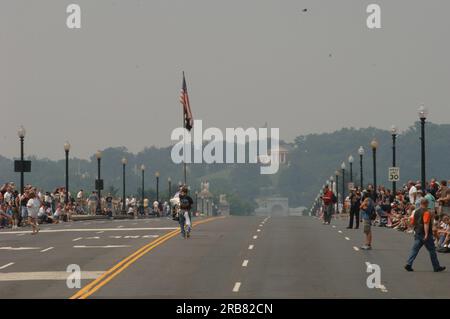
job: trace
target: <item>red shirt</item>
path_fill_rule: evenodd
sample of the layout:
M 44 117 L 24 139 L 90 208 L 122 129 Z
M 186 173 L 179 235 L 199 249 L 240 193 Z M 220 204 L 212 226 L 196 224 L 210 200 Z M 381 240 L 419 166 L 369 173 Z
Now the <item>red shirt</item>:
M 333 192 L 330 190 L 329 190 L 323 195 L 322 199 L 325 205 L 328 205 L 332 204 Z

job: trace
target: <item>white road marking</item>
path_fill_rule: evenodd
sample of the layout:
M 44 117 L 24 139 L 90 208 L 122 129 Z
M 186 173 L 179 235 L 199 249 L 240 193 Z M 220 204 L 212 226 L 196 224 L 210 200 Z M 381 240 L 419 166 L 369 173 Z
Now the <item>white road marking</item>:
M 349 237 L 345 237 L 346 240 L 350 240 L 350 238 Z
M 242 267 L 247 267 L 249 261 L 248 260 L 244 260 L 242 264 Z
M 109 238 L 119 239 L 123 237 L 121 236 L 109 236 Z
M 54 247 L 50 247 L 45 249 L 44 249 L 39 252 L 44 252 L 54 249 Z
M 98 236 L 95 236 L 91 237 L 86 237 L 86 239 L 100 239 L 100 237 Z
M 139 235 L 137 236 L 124 236 L 124 239 L 129 239 L 130 238 L 135 239 L 141 237 Z
M 88 246 L 82 245 L 76 246 L 76 245 L 72 247 L 75 248 L 117 248 L 132 247 L 129 245 L 114 245 L 98 246 Z
M 13 265 L 14 264 L 16 264 L 14 262 L 10 262 L 10 263 L 4 265 L 0 267 L 0 271 L 1 270 Z
M 65 271 L 45 271 L 41 272 L 18 272 L 4 273 L 0 273 L 0 282 L 5 281 L 18 281 L 41 280 L 67 280 L 68 276 L 72 274 Z M 81 279 L 96 279 L 104 273 L 103 271 L 81 271 Z
M 258 229 L 257 228 L 257 232 L 260 232 L 262 230 Z
M 254 248 L 254 245 L 249 245 L 248 249 L 251 250 Z
M 252 237 L 254 238 L 252 239 L 257 239 L 259 237 L 256 235 Z
M 99 232 L 95 232 L 98 234 L 104 233 L 104 231 L 97 231 Z
M 342 234 L 342 231 L 340 230 L 337 232 Z
M 72 240 L 73 242 L 83 239 L 83 237 L 80 237 Z
M 160 236 L 158 235 L 146 235 L 142 236 L 142 238 L 156 238 Z
M 40 230 L 40 233 L 46 233 L 67 232 L 86 232 L 109 231 L 134 231 L 161 230 L 172 230 L 179 229 L 179 227 L 148 227 L 146 228 L 90 228 L 82 229 L 84 228 L 72 229 L 58 229 Z M 31 233 L 31 229 L 30 231 L 18 231 L 4 232 L 0 232 L 0 235 L 17 234 L 24 234 Z
M 0 247 L 0 250 L 11 250 L 15 251 L 18 250 L 16 251 L 23 250 L 38 250 L 43 248 L 39 247 L 13 247 L 7 246 L 9 247 Z
M 334 225 L 332 225 L 332 228 L 336 228 L 336 226 Z
M 233 292 L 238 292 L 240 288 L 241 284 L 240 282 L 236 282 L 233 288 Z
M 355 246 L 353 246 L 353 248 L 355 251 L 359 251 L 359 248 Z

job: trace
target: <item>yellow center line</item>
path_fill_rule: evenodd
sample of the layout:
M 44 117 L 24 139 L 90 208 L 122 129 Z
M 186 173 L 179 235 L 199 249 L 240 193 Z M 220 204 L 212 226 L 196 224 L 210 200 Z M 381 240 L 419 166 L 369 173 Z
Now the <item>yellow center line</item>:
M 81 289 L 76 293 L 69 299 L 85 299 L 91 295 L 103 286 L 114 278 L 120 273 L 147 253 L 171 238 L 175 237 L 179 232 L 179 230 L 174 230 L 147 244 L 142 247 L 132 254 L 122 260 L 99 277 Z M 193 227 L 213 220 L 225 218 L 226 217 L 217 217 L 215 218 L 211 218 L 196 222 L 193 223 Z

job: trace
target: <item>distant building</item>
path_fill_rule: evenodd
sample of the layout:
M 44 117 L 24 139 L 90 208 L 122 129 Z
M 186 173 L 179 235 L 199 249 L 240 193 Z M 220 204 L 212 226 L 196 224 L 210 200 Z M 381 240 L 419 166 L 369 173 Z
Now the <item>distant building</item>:
M 270 149 L 268 152 L 268 156 L 259 156 L 258 158 L 258 162 L 260 163 L 267 164 L 270 160 L 270 156 L 274 155 L 278 157 L 279 163 L 282 165 L 289 165 L 289 154 L 292 149 L 292 147 L 285 143 L 280 143 L 279 147 L 277 148 Z

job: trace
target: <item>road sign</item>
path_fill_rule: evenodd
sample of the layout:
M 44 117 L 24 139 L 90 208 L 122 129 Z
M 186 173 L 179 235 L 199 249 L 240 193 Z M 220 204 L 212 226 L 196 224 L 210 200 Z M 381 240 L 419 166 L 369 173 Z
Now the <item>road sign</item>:
M 14 171 L 17 172 L 31 172 L 31 161 L 27 160 L 22 160 L 24 161 L 19 160 L 15 160 L 14 163 Z
M 388 178 L 390 182 L 398 182 L 400 179 L 400 168 L 398 167 L 390 167 L 388 170 Z
M 96 179 L 95 182 L 95 189 L 98 190 L 103 190 L 103 179 Z

